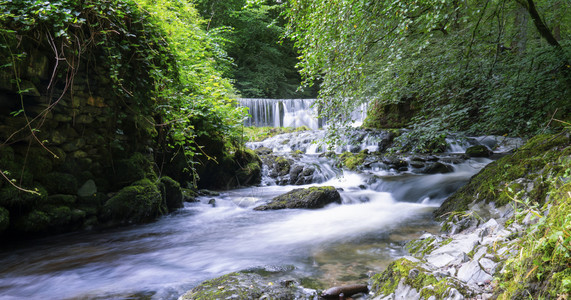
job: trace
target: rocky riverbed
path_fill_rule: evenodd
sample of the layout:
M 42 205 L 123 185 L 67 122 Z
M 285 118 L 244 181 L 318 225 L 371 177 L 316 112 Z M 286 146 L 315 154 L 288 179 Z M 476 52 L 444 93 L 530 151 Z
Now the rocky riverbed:
M 491 164 L 471 179 L 469 183 L 448 199 L 434 214 L 442 221 L 440 233 L 427 233 L 406 243 L 407 254 L 391 263 L 383 272 L 372 274 L 366 281 L 370 292 L 336 295 L 334 299 L 348 297 L 355 299 L 484 299 L 530 295 L 542 295 L 548 298 L 566 299 L 569 294 L 570 267 L 569 250 L 571 245 L 568 232 L 571 226 L 569 222 L 571 150 L 568 133 L 552 136 L 539 136 L 520 149 Z M 179 299 L 196 299 L 238 297 L 257 299 L 317 299 L 330 295 L 322 290 L 305 288 L 304 282 L 287 276 L 271 276 L 272 272 L 251 273 L 239 272 L 204 282 L 184 295 Z M 556 241 L 549 250 L 530 243 L 536 234 L 546 236 L 550 231 L 544 227 L 554 222 L 562 226 L 550 239 Z M 563 261 L 552 259 L 562 255 Z M 550 270 L 547 275 L 539 270 Z

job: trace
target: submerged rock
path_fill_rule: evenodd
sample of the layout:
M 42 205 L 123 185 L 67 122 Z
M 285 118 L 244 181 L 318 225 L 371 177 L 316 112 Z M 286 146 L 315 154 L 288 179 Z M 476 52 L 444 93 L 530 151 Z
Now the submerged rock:
M 339 193 L 333 186 L 327 186 L 325 187 L 312 187 L 304 189 L 296 189 L 272 199 L 268 204 L 256 207 L 254 210 L 267 210 L 274 209 L 297 208 L 321 208 L 330 203 L 341 203 L 341 198 Z

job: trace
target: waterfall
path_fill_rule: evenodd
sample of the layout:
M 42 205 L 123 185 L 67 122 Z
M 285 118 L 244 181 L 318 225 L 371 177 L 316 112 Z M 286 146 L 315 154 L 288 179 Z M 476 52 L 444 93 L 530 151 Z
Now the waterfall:
M 261 127 L 265 126 L 276 127 L 297 127 L 306 126 L 313 130 L 321 128 L 326 125 L 326 120 L 317 118 L 318 110 L 313 105 L 317 99 L 267 99 L 245 98 L 238 99 L 240 105 L 248 108 L 251 116 L 245 120 L 244 126 L 250 126 Z M 350 115 L 354 126 L 360 126 L 366 116 L 366 104 L 363 104 Z

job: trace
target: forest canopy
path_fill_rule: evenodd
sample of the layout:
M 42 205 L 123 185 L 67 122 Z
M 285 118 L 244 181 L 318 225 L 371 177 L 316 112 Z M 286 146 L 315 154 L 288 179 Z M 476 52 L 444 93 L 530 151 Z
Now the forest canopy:
M 400 138 L 403 146 L 407 150 L 427 151 L 442 144 L 447 133 L 460 132 L 467 134 L 501 134 L 528 136 L 542 131 L 552 118 L 561 119 L 569 116 L 570 83 L 569 44 L 571 25 L 568 1 L 498 0 L 440 1 L 413 0 L 409 1 L 323 0 L 289 0 L 287 4 L 288 34 L 301 52 L 299 65 L 306 86 L 322 80 L 319 101 L 322 114 L 330 119 L 343 119 L 357 105 L 364 102 L 371 103 L 366 125 L 372 127 L 397 127 L 402 124 L 391 119 L 389 114 L 406 112 L 409 117 L 404 124 L 414 129 Z

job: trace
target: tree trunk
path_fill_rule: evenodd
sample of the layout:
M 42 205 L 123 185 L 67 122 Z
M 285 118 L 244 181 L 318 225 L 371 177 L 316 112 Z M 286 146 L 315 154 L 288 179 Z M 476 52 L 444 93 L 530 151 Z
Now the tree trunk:
M 529 15 L 524 7 L 520 7 L 516 12 L 514 23 L 515 27 L 517 31 L 515 39 L 511 44 L 512 49 L 515 49 L 519 55 L 523 55 L 525 53 L 527 42 L 527 35 Z
M 551 45 L 561 50 L 562 48 L 558 41 L 555 38 L 552 33 L 543 21 L 540 16 L 533 1 L 534 0 L 515 0 L 520 4 L 525 7 L 528 12 L 533 20 L 536 27 L 541 36 Z

